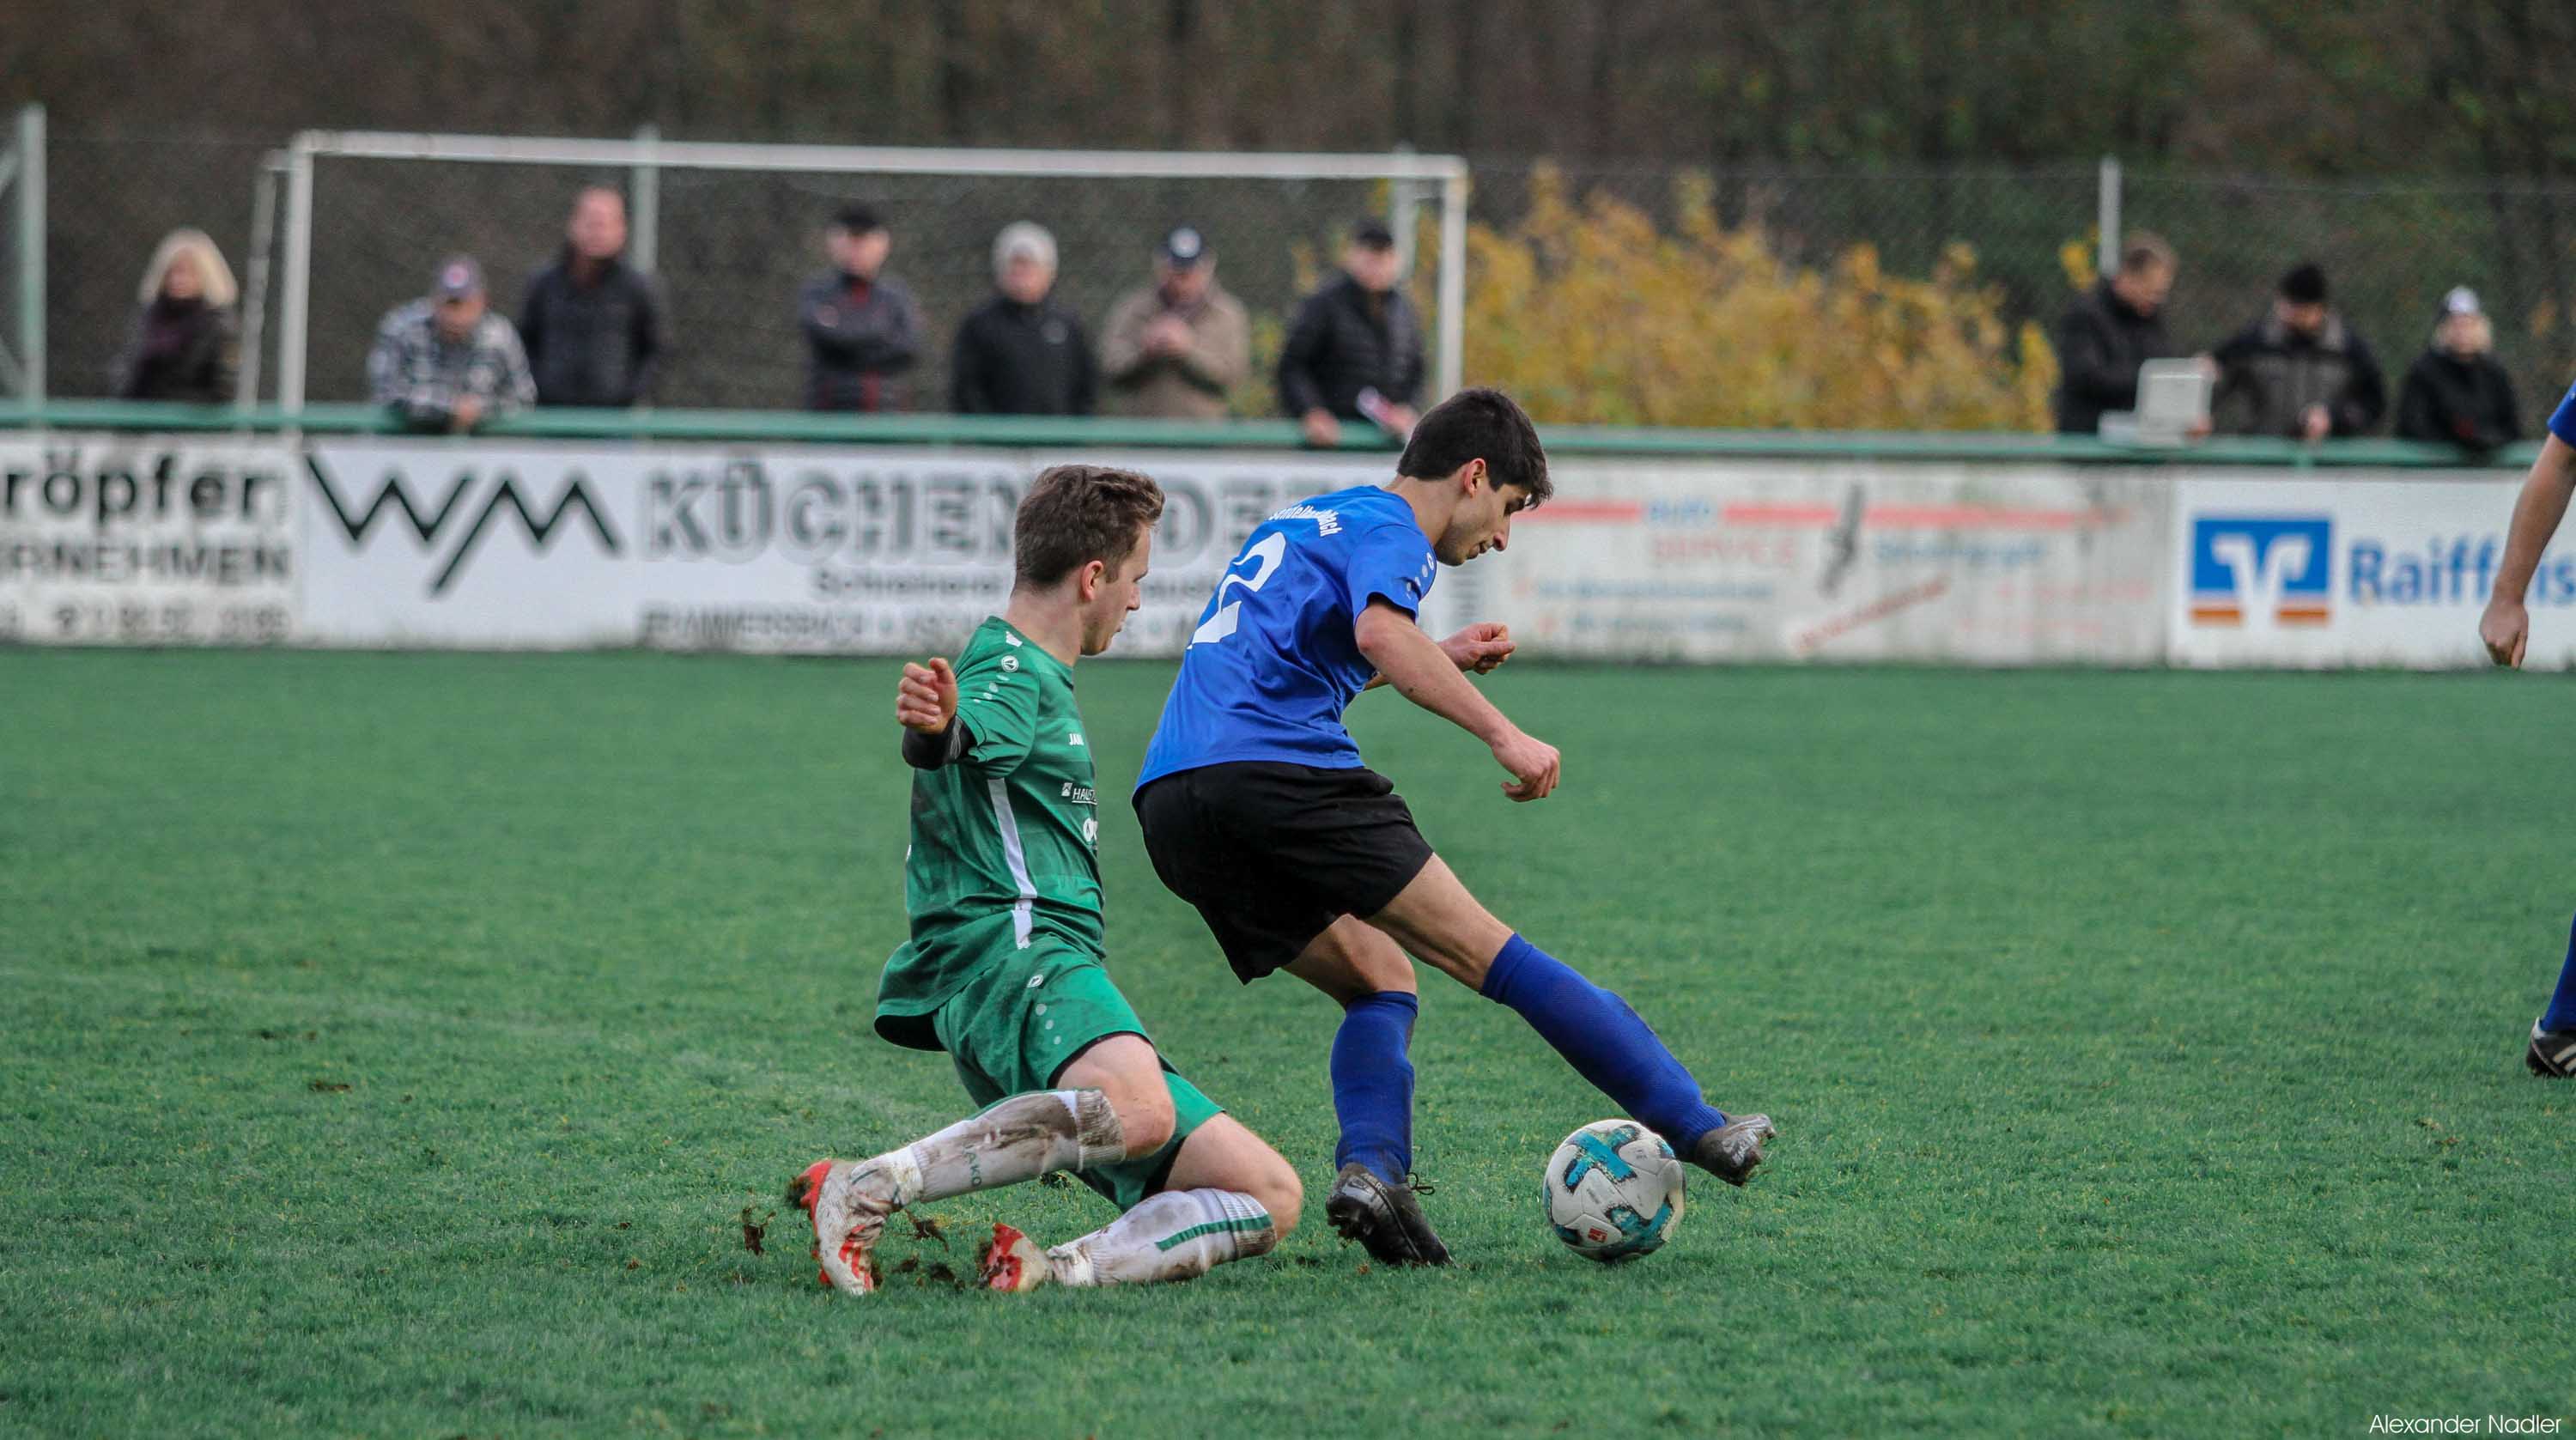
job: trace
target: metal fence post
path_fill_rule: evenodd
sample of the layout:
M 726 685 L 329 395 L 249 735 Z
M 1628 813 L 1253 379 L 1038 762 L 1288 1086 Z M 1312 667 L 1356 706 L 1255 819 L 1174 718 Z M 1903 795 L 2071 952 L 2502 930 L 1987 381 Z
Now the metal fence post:
M 1441 251 L 1439 286 L 1439 350 L 1437 397 L 1444 399 L 1462 389 L 1466 287 L 1468 178 L 1462 166 L 1442 180 Z
M 287 166 L 281 152 L 270 152 L 263 157 L 255 179 L 251 233 L 241 315 L 243 329 L 234 403 L 238 410 L 256 407 L 262 375 L 267 311 L 279 176 Z
M 1400 274 L 1410 275 L 1416 251 L 1417 209 L 1421 196 L 1416 184 L 1410 177 L 1392 179 L 1389 184 L 1389 226 L 1396 247 Z M 1398 170 L 1412 160 L 1415 152 L 1410 144 L 1400 143 L 1394 147 Z
M 641 150 L 631 169 L 630 192 L 631 223 L 629 253 L 631 262 L 637 271 L 648 276 L 656 274 L 658 263 L 658 164 L 656 158 L 660 133 L 658 125 L 648 122 L 637 126 L 633 138 Z
M 304 404 L 312 229 L 312 193 L 315 137 L 309 132 L 296 135 L 288 154 L 286 197 L 284 274 L 280 300 L 278 386 L 278 407 L 290 417 L 299 416 Z
M 2105 156 L 2100 162 L 2097 207 L 2097 223 L 2099 238 L 2097 268 L 2100 274 L 2107 276 L 2117 273 L 2121 255 L 2122 193 L 2122 175 L 2120 163 L 2116 157 Z
M 19 368 L 22 380 L 22 399 L 31 406 L 41 404 L 47 393 L 46 356 L 46 116 L 41 104 L 29 103 L 18 112 L 16 132 L 18 204 L 17 208 Z

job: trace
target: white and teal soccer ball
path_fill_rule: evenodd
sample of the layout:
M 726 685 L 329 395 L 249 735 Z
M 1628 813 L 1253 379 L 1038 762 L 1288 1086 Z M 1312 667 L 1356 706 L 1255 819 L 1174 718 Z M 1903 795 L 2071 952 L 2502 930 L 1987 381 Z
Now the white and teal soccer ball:
M 1629 1260 L 1659 1249 L 1679 1222 L 1684 1210 L 1684 1168 L 1667 1141 L 1632 1119 L 1608 1119 L 1587 1125 L 1569 1135 L 1550 1158 L 1543 1176 L 1544 1215 L 1555 1234 L 1576 1253 L 1604 1264 Z

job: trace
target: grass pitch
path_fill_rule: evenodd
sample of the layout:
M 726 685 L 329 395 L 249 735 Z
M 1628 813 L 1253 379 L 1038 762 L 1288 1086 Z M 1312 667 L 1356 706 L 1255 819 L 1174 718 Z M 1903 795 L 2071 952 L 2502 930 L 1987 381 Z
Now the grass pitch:
M 790 1214 L 745 1251 L 786 1176 L 816 1154 L 875 1150 L 964 1113 L 945 1063 L 878 1043 L 866 1028 L 876 966 L 899 936 L 905 773 L 889 725 L 891 665 L 641 656 L 514 657 L 0 652 L 0 1432 L 118 1435 L 1763 1433 L 2368 1434 L 2372 1416 L 2576 1414 L 2576 1269 L 2568 1248 L 2576 1089 L 2523 1074 L 2519 1038 L 2544 998 L 2570 911 L 2567 689 L 2541 677 L 1506 669 L 1489 691 L 1569 758 L 1557 798 L 1512 807 L 1480 747 L 1381 692 L 1353 707 L 1362 742 L 1468 882 L 1513 924 L 1630 997 L 1726 1106 L 1768 1108 L 1784 1135 L 1751 1191 L 1703 1183 L 1665 1251 L 1616 1271 L 1575 1259 L 1541 1229 L 1533 1187 L 1553 1142 L 1609 1109 L 1504 1011 L 1425 971 L 1417 1145 L 1433 1217 L 1465 1263 L 1444 1274 L 1369 1270 L 1314 1217 L 1272 1257 L 1162 1290 L 985 1297 L 939 1282 L 995 1216 L 1054 1243 L 1108 1218 L 1087 1191 L 1031 1187 L 932 1207 L 953 1240 L 893 1242 L 894 1286 L 859 1304 L 820 1291 Z M 1316 1212 L 1329 1171 L 1328 1004 L 1285 979 L 1238 988 L 1189 912 L 1155 884 L 1123 804 L 1102 808 L 1113 968 L 1177 1062 L 1299 1165 Z M 1101 663 L 1079 682 L 1106 794 L 1124 794 L 1170 676 L 1166 665 Z

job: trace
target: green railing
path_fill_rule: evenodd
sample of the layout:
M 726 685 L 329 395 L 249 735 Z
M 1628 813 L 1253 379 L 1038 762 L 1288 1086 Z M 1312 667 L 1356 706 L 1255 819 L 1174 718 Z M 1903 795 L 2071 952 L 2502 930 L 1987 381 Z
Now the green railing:
M 2009 433 L 1760 431 L 1549 426 L 1541 432 L 1551 454 L 1691 458 L 1772 458 L 2227 465 L 2304 468 L 2378 467 L 2517 470 L 2528 467 L 2538 447 L 2528 443 L 2480 456 L 2444 446 L 2378 439 L 2332 441 L 2313 446 L 2267 438 L 2229 437 L 2178 448 L 2128 448 L 2089 437 Z M 478 432 L 487 437 L 761 443 L 774 442 L 1117 450 L 1147 448 L 1305 450 L 1295 425 L 1285 420 L 1187 422 L 1065 417 L 871 416 L 779 411 L 541 409 L 522 413 Z M 383 409 L 362 405 L 317 405 L 292 418 L 270 407 L 249 410 L 111 401 L 56 400 L 38 406 L 0 405 L 0 430 L 39 430 L 373 434 L 399 431 Z M 1365 426 L 1346 426 L 1343 451 L 1385 451 L 1394 448 Z

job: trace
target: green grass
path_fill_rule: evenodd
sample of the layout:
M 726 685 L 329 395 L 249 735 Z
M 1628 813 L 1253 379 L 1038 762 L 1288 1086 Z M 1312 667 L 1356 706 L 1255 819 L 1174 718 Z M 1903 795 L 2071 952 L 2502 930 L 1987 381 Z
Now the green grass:
M 1418 1162 L 1458 1269 L 1368 1272 L 1316 1219 L 1269 1258 L 1165 1290 L 989 1297 L 910 1280 L 862 1304 L 823 1292 L 786 1216 L 754 1258 L 737 1221 L 812 1155 L 880 1148 L 962 1113 L 945 1063 L 878 1043 L 867 1028 L 876 965 L 899 937 L 903 805 L 885 664 L 670 658 L 16 652 L 0 665 L 0 1431 L 97 1435 L 1710 1433 L 2367 1434 L 2371 1415 L 2576 1413 L 2576 1268 L 2569 1256 L 2576 1089 L 2526 1077 L 2518 1038 L 2546 994 L 2570 908 L 2567 690 L 2535 677 L 1525 669 L 1489 690 L 1568 755 L 1565 789 L 1543 805 L 1508 806 L 1480 750 L 1382 693 L 1356 706 L 1362 742 L 1464 877 L 1502 915 L 1633 1000 L 1725 1105 L 1769 1108 L 1784 1135 L 1750 1191 L 1701 1185 L 1671 1246 L 1608 1272 L 1568 1255 L 1538 1226 L 1534 1177 L 1562 1133 L 1610 1111 L 1507 1013 L 1429 975 L 1419 1039 Z M 1330 1006 L 1288 981 L 1235 986 L 1190 913 L 1155 884 L 1123 805 L 1103 807 L 1113 968 L 1179 1063 L 1297 1163 L 1313 1194 L 1328 1175 Z M 1123 795 L 1169 677 L 1166 666 L 1100 664 L 1081 680 L 1105 790 Z M 1032 1188 L 936 1206 L 956 1234 L 1005 1214 L 1051 1243 L 1108 1218 L 1087 1191 Z

